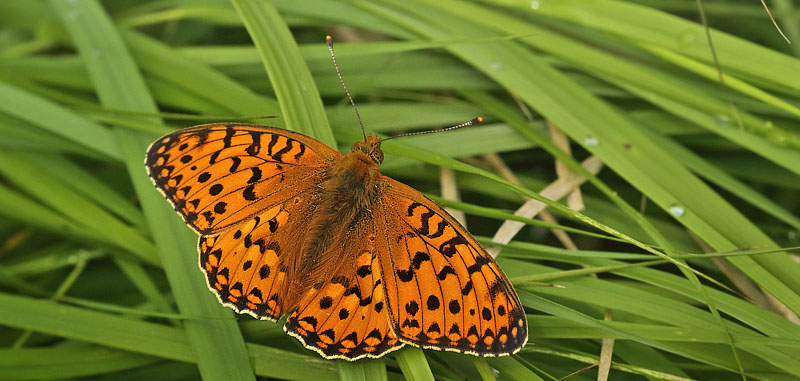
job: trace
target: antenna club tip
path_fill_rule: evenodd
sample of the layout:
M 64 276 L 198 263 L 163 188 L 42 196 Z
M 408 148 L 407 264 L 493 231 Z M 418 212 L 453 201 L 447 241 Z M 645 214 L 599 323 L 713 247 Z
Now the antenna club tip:
M 474 119 L 476 124 L 479 123 L 480 123 L 484 122 L 484 118 L 479 116 Z
M 326 41 L 330 41 L 332 40 L 332 36 L 328 35 L 326 35 Z

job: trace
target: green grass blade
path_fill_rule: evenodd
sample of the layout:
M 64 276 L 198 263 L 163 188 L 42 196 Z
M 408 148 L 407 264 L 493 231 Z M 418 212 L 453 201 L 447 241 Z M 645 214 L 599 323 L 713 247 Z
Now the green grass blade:
M 49 301 L 32 299 L 4 293 L 0 293 L 0 302 L 9 309 L 0 316 L 0 321 L 3 325 L 55 335 L 128 351 L 185 362 L 197 362 L 198 357 L 184 329 L 112 315 L 64 305 Z M 254 344 L 247 344 L 249 356 L 244 359 L 252 363 L 258 375 L 296 380 L 336 380 L 336 363 Z
M 70 346 L 72 347 L 20 349 L 0 349 L 0 372 L 5 380 L 42 379 L 59 379 L 88 376 L 121 371 L 142 366 L 156 362 L 157 358 L 95 346 Z
M 363 359 L 356 362 L 350 362 L 342 360 L 337 361 L 339 372 L 339 379 L 342 381 L 368 381 L 372 380 L 379 381 L 384 381 L 388 380 L 388 375 L 386 369 L 386 365 L 383 359 Z
M 0 109 L 4 112 L 29 122 L 110 157 L 118 159 L 121 157 L 112 134 L 106 129 L 74 114 L 58 105 L 0 81 L 0 99 L 4 100 L 0 105 Z
M 194 267 L 198 259 L 176 253 L 194 253 L 192 235 L 168 208 L 147 179 L 141 163 L 147 145 L 155 138 L 151 135 L 116 129 L 116 136 L 132 179 L 145 211 L 178 305 L 182 313 L 193 316 L 201 316 L 210 320 L 186 321 L 184 326 L 196 353 L 201 374 L 210 379 L 254 379 L 253 373 L 242 337 L 234 321 L 225 319 L 233 314 L 223 309 L 205 288 L 205 281 L 198 271 L 188 271 Z M 65 24 L 89 70 L 90 76 L 102 103 L 109 108 L 146 112 L 155 112 L 156 108 L 133 61 L 115 27 L 98 3 L 93 1 L 73 2 L 53 0 L 52 4 Z M 149 118 L 152 123 L 159 123 L 157 119 Z
M 258 50 L 281 108 L 282 114 L 288 129 L 306 134 L 331 146 L 336 145 L 316 86 L 306 66 L 290 31 L 272 4 L 266 1 L 231 0 L 242 18 L 255 45 Z
M 428 364 L 423 350 L 415 347 L 407 346 L 396 352 L 395 357 L 406 379 L 412 381 L 427 381 L 434 380 L 434 377 Z

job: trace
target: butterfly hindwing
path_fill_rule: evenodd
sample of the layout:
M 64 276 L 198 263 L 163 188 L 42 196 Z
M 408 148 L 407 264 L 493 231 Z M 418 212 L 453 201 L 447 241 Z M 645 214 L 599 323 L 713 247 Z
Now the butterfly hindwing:
M 378 357 L 387 352 L 398 349 L 403 345 L 394 334 L 390 326 L 384 296 L 381 274 L 377 256 L 368 250 L 364 250 L 357 257 L 357 269 L 354 274 L 338 274 L 319 288 L 315 287 L 309 290 L 298 308 L 287 320 L 284 330 L 291 335 L 298 338 L 306 347 L 316 351 L 326 358 L 338 358 L 352 360 L 364 357 Z
M 247 313 L 257 318 L 275 321 L 284 313 L 283 304 L 289 282 L 287 278 L 286 255 L 293 255 L 286 242 L 292 242 L 291 231 L 287 226 L 291 222 L 297 225 L 302 215 L 308 210 L 308 205 L 302 202 L 305 198 L 303 193 L 260 213 L 247 221 L 217 235 L 201 237 L 199 241 L 200 266 L 207 276 L 209 288 L 216 293 L 220 301 L 240 313 Z
M 191 228 L 202 235 L 211 235 L 225 230 L 251 217 L 259 211 L 268 209 L 308 187 L 313 185 L 317 176 L 341 155 L 320 142 L 304 135 L 281 129 L 248 124 L 230 123 L 219 123 L 198 126 L 178 131 L 164 136 L 152 144 L 147 153 L 146 166 L 153 181 Z
M 380 259 L 384 275 L 386 295 L 394 330 L 401 341 L 426 348 L 440 349 L 491 356 L 514 353 L 527 343 L 527 323 L 522 306 L 508 279 L 494 260 L 459 223 L 433 202 L 412 188 L 384 176 L 389 185 L 381 200 L 381 213 L 388 236 L 385 249 L 388 254 Z

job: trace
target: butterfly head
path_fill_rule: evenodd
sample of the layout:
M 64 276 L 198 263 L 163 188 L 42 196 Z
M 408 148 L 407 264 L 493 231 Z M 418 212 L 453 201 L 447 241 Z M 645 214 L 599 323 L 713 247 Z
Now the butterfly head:
M 370 134 L 366 136 L 365 140 L 359 141 L 353 144 L 351 148 L 351 152 L 360 152 L 366 155 L 372 159 L 376 164 L 381 164 L 384 158 L 384 154 L 380 148 L 381 140 L 378 136 L 373 134 Z

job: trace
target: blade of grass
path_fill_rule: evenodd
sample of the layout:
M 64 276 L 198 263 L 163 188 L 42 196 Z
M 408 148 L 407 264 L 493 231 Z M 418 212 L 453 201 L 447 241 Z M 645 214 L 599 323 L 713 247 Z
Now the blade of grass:
M 8 308 L 0 317 L 0 324 L 49 334 L 139 353 L 185 362 L 198 362 L 198 356 L 189 339 L 186 330 L 169 326 L 122 317 L 59 304 L 49 301 L 33 299 L 4 293 L 0 293 L 0 304 Z M 252 363 L 257 374 L 262 376 L 296 380 L 335 380 L 337 371 L 335 363 L 315 357 L 306 356 L 259 345 L 247 343 L 249 354 L 246 360 Z M 187 322 L 197 318 L 190 318 Z
M 0 82 L 0 99 L 4 100 L 0 105 L 0 109 L 4 112 L 36 125 L 40 128 L 47 130 L 112 158 L 121 159 L 115 139 L 109 130 L 82 118 L 54 103 L 26 92 L 10 85 Z
M 272 4 L 266 1 L 231 0 L 241 17 L 259 53 L 280 106 L 284 120 L 288 129 L 309 135 L 326 144 L 335 147 L 335 140 L 332 133 L 316 86 L 305 64 L 292 34 Z
M 0 349 L 0 371 L 4 379 L 11 380 L 38 379 L 59 379 L 88 376 L 116 372 L 143 366 L 157 362 L 158 358 L 122 351 L 114 350 L 97 346 L 64 346 L 49 348 L 7 349 Z
M 73 191 L 41 169 L 23 155 L 0 150 L 0 171 L 7 179 L 36 197 L 45 204 L 71 218 L 75 223 L 86 227 L 107 237 L 108 241 L 136 255 L 141 259 L 151 264 L 157 264 L 158 260 L 155 254 L 155 249 L 150 241 L 137 231 L 103 210 L 91 201 Z
M 428 365 L 423 350 L 415 347 L 407 346 L 396 352 L 395 357 L 405 378 L 411 381 L 430 381 L 434 380 L 434 377 L 430 367 Z
M 111 243 L 106 236 L 84 226 L 80 225 L 58 213 L 3 185 L 0 185 L 0 213 L 31 226 L 41 228 L 55 233 L 77 238 L 88 239 L 93 241 L 97 241 Z
M 201 374 L 210 379 L 234 379 L 249 380 L 255 378 L 241 334 L 234 321 L 230 319 L 232 312 L 224 309 L 206 289 L 205 280 L 198 271 L 189 271 L 195 268 L 197 259 L 187 255 L 175 255 L 180 252 L 191 253 L 195 251 L 191 243 L 194 237 L 170 210 L 147 179 L 141 163 L 147 146 L 153 139 L 153 135 L 116 129 L 115 133 L 131 178 L 144 210 L 159 251 L 161 259 L 181 313 L 192 316 L 202 316 L 208 320 L 193 320 L 184 322 L 184 327 L 196 353 Z M 50 4 L 54 7 L 71 36 L 87 68 L 102 104 L 110 108 L 155 113 L 157 109 L 134 62 L 112 22 L 98 2 L 90 1 L 73 2 L 60 0 L 51 0 Z M 160 124 L 158 118 L 142 118 L 153 123 Z
M 363 359 L 356 362 L 351 362 L 340 360 L 337 361 L 339 372 L 339 380 L 344 381 L 384 381 L 388 380 L 388 376 L 385 363 L 383 359 Z

